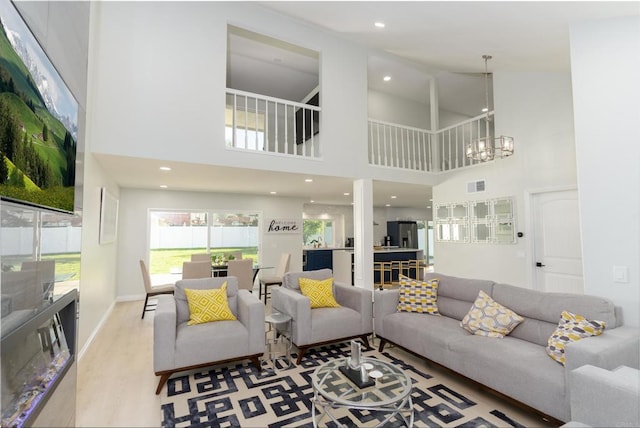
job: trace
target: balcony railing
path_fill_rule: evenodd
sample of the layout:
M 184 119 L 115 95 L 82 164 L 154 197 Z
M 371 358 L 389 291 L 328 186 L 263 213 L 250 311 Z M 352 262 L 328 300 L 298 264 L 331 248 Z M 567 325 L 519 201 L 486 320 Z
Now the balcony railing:
M 229 148 L 305 158 L 319 158 L 321 152 L 319 126 L 321 107 L 231 89 L 227 89 L 226 100 L 226 144 Z M 369 164 L 382 167 L 428 172 L 442 172 L 471 166 L 480 163 L 466 157 L 466 147 L 471 141 L 486 136 L 485 115 L 481 115 L 434 132 L 429 130 L 368 119 L 368 152 Z
M 433 171 L 433 134 L 426 130 L 378 121 L 370 119 L 368 123 L 369 133 L 369 163 L 373 165 L 430 172 Z
M 369 129 L 368 143 L 369 157 L 369 164 L 377 166 L 433 172 L 447 171 L 477 164 L 478 162 L 467 158 L 466 153 L 467 144 L 474 140 L 485 135 L 485 115 L 481 115 L 435 132 L 423 129 L 369 119 L 368 123 Z
M 320 156 L 320 139 L 318 133 L 321 108 L 319 107 L 227 88 L 226 99 L 225 126 L 225 138 L 227 147 L 243 150 L 248 150 L 300 157 L 315 158 Z

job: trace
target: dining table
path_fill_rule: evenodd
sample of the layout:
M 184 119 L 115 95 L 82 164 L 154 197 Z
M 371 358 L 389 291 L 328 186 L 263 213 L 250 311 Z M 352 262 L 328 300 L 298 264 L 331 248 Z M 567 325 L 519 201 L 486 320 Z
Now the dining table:
M 227 264 L 223 264 L 217 265 L 213 264 L 212 267 L 212 277 L 222 277 L 227 276 L 228 266 Z M 253 268 L 253 277 L 252 282 L 254 282 L 259 272 L 264 269 L 271 269 L 275 266 L 262 265 L 258 264 L 254 264 L 252 268 Z

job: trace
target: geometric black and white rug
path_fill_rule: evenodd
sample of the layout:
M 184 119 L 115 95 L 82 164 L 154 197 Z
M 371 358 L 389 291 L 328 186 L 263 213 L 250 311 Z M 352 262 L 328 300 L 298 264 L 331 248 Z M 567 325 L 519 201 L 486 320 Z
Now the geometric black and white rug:
M 162 392 L 161 405 L 162 427 L 312 427 L 311 410 L 313 394 L 310 377 L 318 365 L 324 362 L 349 355 L 349 342 L 312 349 L 308 352 L 301 365 L 277 372 L 268 367 L 259 372 L 249 361 L 223 366 L 216 366 L 204 371 L 187 374 L 170 379 Z M 499 409 L 485 408 L 445 385 L 443 380 L 421 371 L 393 356 L 393 348 L 382 353 L 375 350 L 363 352 L 364 356 L 373 357 L 393 363 L 409 374 L 413 381 L 412 397 L 416 427 L 524 427 Z M 385 415 L 370 411 L 341 409 L 332 412 L 343 425 L 352 427 L 375 426 L 383 420 Z M 401 420 L 392 420 L 386 427 L 404 426 Z M 321 424 L 331 427 L 336 425 L 325 419 Z

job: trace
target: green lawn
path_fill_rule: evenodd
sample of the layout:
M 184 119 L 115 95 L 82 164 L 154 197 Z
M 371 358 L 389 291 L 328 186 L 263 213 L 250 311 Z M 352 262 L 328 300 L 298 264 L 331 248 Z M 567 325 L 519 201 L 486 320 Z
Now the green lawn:
M 163 249 L 151 250 L 150 254 L 149 269 L 151 275 L 158 274 L 163 274 L 171 272 L 171 269 L 181 269 L 183 261 L 189 261 L 191 254 L 198 253 L 202 253 L 207 252 L 205 248 L 195 249 L 197 248 L 191 248 L 187 249 Z M 257 262 L 257 257 L 258 247 L 232 247 L 228 248 L 221 248 L 211 249 L 212 256 L 221 255 L 237 252 L 242 252 L 242 258 L 250 258 Z

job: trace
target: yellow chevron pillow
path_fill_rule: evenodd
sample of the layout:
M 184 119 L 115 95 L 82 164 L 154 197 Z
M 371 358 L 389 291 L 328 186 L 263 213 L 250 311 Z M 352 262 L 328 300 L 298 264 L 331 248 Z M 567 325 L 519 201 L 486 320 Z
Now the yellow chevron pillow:
M 216 321 L 231 320 L 237 320 L 231 311 L 228 304 L 226 287 L 228 283 L 224 282 L 222 286 L 218 289 L 184 289 L 187 298 L 190 314 L 190 318 L 187 324 L 192 325 Z
M 566 361 L 565 354 L 565 348 L 566 344 L 591 336 L 597 336 L 601 334 L 605 328 L 606 323 L 602 321 L 588 320 L 584 317 L 567 311 L 563 311 L 557 328 L 548 339 L 548 344 L 546 348 L 547 355 L 564 366 Z
M 336 307 L 340 307 L 333 295 L 333 278 L 328 278 L 324 280 L 316 280 L 308 278 L 301 278 L 299 280 L 299 284 L 302 294 L 310 298 L 311 308 Z
M 397 308 L 397 312 L 411 312 L 424 313 L 432 315 L 440 315 L 438 310 L 437 301 L 437 295 L 439 279 L 432 279 L 428 281 L 422 281 L 413 279 L 403 275 L 399 275 L 400 283 L 399 298 Z
M 473 334 L 487 337 L 502 338 L 507 335 L 519 324 L 525 319 L 494 300 L 487 294 L 480 289 L 479 294 L 471 308 L 460 323 L 461 327 Z

